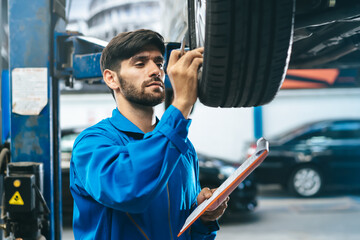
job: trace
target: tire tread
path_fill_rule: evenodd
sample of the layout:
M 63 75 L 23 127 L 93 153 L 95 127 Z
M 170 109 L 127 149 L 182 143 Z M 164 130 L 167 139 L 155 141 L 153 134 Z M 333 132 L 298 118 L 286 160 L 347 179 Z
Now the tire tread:
M 283 81 L 289 60 L 289 48 L 291 44 L 294 14 L 293 10 L 294 2 L 287 0 L 220 0 L 207 0 L 205 49 L 202 79 L 199 82 L 199 98 L 204 105 L 215 107 L 249 107 L 263 105 L 271 101 L 278 91 Z

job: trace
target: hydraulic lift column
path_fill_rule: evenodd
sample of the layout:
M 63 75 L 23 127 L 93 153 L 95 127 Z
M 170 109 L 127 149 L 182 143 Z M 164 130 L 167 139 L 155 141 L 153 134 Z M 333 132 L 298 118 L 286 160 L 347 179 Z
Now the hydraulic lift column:
M 11 95 L 10 138 L 11 162 L 35 162 L 43 164 L 44 180 L 44 197 L 50 212 L 48 219 L 50 228 L 41 230 L 46 239 L 61 239 L 61 197 L 60 186 L 61 172 L 59 158 L 59 118 L 58 114 L 59 96 L 58 81 L 53 76 L 54 31 L 65 31 L 65 23 L 62 19 L 65 15 L 65 0 L 38 0 L 34 1 L 14 0 L 8 0 L 9 30 L 9 52 L 10 58 L 9 67 Z

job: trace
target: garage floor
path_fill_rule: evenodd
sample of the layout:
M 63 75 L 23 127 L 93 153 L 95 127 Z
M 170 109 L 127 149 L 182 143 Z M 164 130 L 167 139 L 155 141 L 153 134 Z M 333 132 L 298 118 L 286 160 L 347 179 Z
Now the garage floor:
M 310 199 L 301 199 L 290 196 L 276 188 L 260 188 L 259 201 L 259 205 L 253 213 L 232 215 L 220 222 L 221 228 L 218 234 L 217 240 L 227 240 L 244 239 L 261 240 L 265 239 L 270 240 L 341 240 L 356 240 L 360 239 L 360 230 L 359 226 L 360 212 L 360 194 L 348 193 L 344 193 L 328 194 L 322 197 Z M 71 228 L 65 228 L 63 234 L 63 240 L 73 240 L 72 232 Z

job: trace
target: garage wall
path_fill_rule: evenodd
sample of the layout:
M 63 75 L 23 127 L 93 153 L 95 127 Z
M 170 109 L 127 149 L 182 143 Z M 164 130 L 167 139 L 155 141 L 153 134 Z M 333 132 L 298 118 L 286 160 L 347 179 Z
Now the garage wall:
M 333 118 L 349 117 L 353 118 L 357 117 L 360 118 L 360 89 L 329 89 L 325 90 L 281 90 L 273 102 L 267 105 L 263 106 L 263 119 L 264 137 L 269 138 L 282 132 L 311 121 Z M 238 161 L 245 153 L 244 149 L 247 142 L 253 140 L 254 125 L 253 124 L 253 108 L 230 109 L 210 108 L 197 102 L 193 113 L 191 117 L 193 121 L 190 128 L 189 138 L 190 138 L 198 152 L 213 156 L 219 157 L 234 161 Z M 77 127 L 82 127 L 94 124 L 99 121 L 111 115 L 112 109 L 115 109 L 115 103 L 110 94 L 90 95 L 62 95 L 60 109 L 62 128 Z M 156 114 L 160 117 L 165 106 L 161 105 L 156 108 Z
M 60 95 L 60 124 L 62 129 L 71 128 L 81 128 L 89 126 L 94 124 L 105 118 L 111 116 L 112 111 L 116 106 L 115 102 L 112 97 L 110 93 L 108 94 L 78 94 Z
M 360 89 L 323 89 L 301 90 L 281 90 L 273 101 L 269 104 L 263 106 L 263 136 L 268 139 L 274 136 L 308 122 L 327 119 L 346 118 L 360 118 Z M 253 109 L 213 109 L 198 105 L 193 116 L 194 121 L 191 127 L 190 137 L 198 151 L 235 161 L 239 160 L 246 153 L 244 149 L 249 141 L 253 140 Z
M 245 142 L 253 139 L 254 126 L 253 121 L 253 108 L 235 108 L 231 109 L 211 108 L 205 106 L 198 102 L 195 106 L 192 116 L 193 121 L 191 125 L 189 136 L 197 151 L 204 154 L 223 158 L 234 161 L 240 159 L 240 158 L 244 152 L 243 150 Z
M 318 120 L 342 118 L 360 118 L 360 89 L 352 88 L 347 89 L 324 89 L 302 90 L 281 90 L 273 102 L 263 107 L 264 129 L 264 136 L 269 138 L 282 132 L 298 126 L 304 123 Z

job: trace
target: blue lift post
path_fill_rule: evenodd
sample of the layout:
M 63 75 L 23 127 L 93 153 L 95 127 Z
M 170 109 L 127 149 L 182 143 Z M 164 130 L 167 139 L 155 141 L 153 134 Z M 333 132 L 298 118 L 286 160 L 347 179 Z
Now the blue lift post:
M 0 116 L 1 120 L 2 118 L 1 125 L 1 142 L 0 144 L 4 144 L 7 139 L 8 139 L 10 130 L 10 113 L 9 94 L 10 94 L 9 89 L 9 72 L 8 70 L 4 70 L 2 71 L 1 82 L 1 112 L 2 116 Z
M 44 197 L 51 212 L 48 218 L 50 225 L 48 231 L 46 228 L 44 234 L 47 239 L 61 239 L 61 223 L 62 219 L 61 214 L 61 173 L 59 157 L 59 141 L 60 137 L 58 123 L 59 118 L 58 113 L 59 92 L 58 85 L 53 77 L 53 63 L 54 31 L 65 31 L 65 0 L 38 0 L 34 1 L 14 0 L 9 0 L 8 5 L 9 33 L 9 51 L 10 59 L 9 63 L 10 83 L 11 91 L 15 86 L 13 85 L 15 70 L 38 69 L 45 73 L 47 86 L 46 91 L 47 102 L 39 114 L 18 114 L 13 112 L 14 108 L 13 101 L 16 96 L 11 92 L 10 104 L 11 108 L 10 125 L 10 140 L 11 162 L 36 162 L 43 163 L 44 171 Z M 24 76 L 23 94 L 26 94 L 26 90 L 35 87 Z M 20 95 L 20 104 L 24 104 Z M 26 97 L 22 96 L 25 102 Z
M 96 39 L 81 36 L 77 33 L 65 33 L 65 0 L 38 0 L 34 1 L 14 0 L 9 0 L 8 10 L 9 24 L 9 50 L 10 60 L 9 65 L 10 87 L 10 141 L 11 163 L 28 162 L 43 163 L 44 181 L 44 189 L 43 194 L 50 213 L 47 218 L 49 222 L 49 229 L 43 229 L 42 234 L 48 239 L 61 239 L 62 224 L 61 193 L 60 141 L 59 108 L 59 79 L 65 79 L 70 86 L 74 79 L 96 81 L 101 80 L 100 62 L 99 61 L 102 49 L 106 46 L 106 42 Z M 44 98 L 41 109 L 33 106 L 40 103 Z
M 262 107 L 260 106 L 253 108 L 254 124 L 254 137 L 256 140 L 261 138 L 262 136 L 263 138 L 263 122 Z

